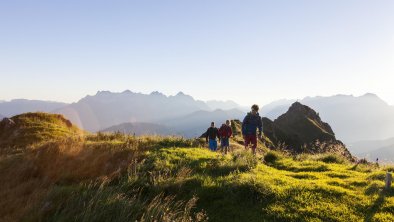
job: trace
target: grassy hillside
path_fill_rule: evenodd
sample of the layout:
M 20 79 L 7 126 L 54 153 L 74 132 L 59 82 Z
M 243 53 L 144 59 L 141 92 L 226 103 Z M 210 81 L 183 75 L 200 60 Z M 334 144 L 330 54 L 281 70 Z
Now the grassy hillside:
M 64 138 L 79 136 L 82 136 L 83 132 L 76 127 L 72 125 L 70 121 L 66 119 L 61 115 L 57 114 L 39 113 L 27 113 L 18 115 L 11 118 L 13 124 L 7 126 L 4 122 L 0 122 L 0 147 L 17 147 L 24 148 L 27 146 L 51 140 L 58 140 Z
M 383 191 L 385 172 L 390 169 L 368 164 L 357 164 L 349 162 L 344 158 L 330 154 L 310 155 L 304 154 L 293 156 L 276 151 L 270 151 L 260 143 L 257 157 L 244 151 L 240 143 L 239 134 L 232 143 L 233 152 L 225 156 L 212 152 L 205 148 L 204 141 L 170 137 L 136 137 L 119 134 L 99 134 L 62 138 L 40 143 L 19 153 L 2 152 L 0 156 L 0 221 L 394 221 L 394 190 Z

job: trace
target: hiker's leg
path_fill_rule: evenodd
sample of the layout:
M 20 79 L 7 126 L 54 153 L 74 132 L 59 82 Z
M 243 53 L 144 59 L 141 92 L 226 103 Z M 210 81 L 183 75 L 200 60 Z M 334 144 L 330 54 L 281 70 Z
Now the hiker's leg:
M 209 147 L 211 151 L 214 151 L 214 142 L 211 138 L 209 141 Z
M 214 150 L 216 153 L 217 147 L 218 145 L 216 140 L 212 140 L 214 141 Z
M 227 154 L 227 138 L 222 138 L 221 142 L 222 144 L 223 150 L 221 150 L 225 153 L 223 154 Z
M 227 148 L 228 138 L 222 138 L 222 145 L 224 154 L 227 154 Z
M 250 137 L 247 135 L 245 136 L 244 137 L 245 150 L 248 150 L 248 146 L 250 142 Z
M 256 153 L 257 143 L 257 139 L 256 135 L 255 135 L 251 137 L 252 149 L 253 154 L 255 155 Z

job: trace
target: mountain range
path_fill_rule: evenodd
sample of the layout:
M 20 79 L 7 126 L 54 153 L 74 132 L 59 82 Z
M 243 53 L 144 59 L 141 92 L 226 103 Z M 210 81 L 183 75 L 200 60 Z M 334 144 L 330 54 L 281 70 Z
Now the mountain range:
M 370 161 L 374 161 L 377 159 L 378 159 L 380 164 L 381 162 L 386 163 L 394 163 L 394 144 L 392 144 L 387 146 L 379 148 L 376 149 L 366 153 L 362 153 L 355 156 L 357 156 L 361 158 L 365 158 Z
M 56 110 L 53 112 L 62 114 L 80 127 L 93 132 L 108 128 L 115 125 L 130 122 L 139 122 L 161 124 L 167 125 L 175 131 L 189 131 L 201 123 L 208 126 L 209 124 L 217 114 L 203 101 L 197 100 L 190 96 L 180 92 L 174 96 L 167 96 L 158 92 L 154 92 L 150 94 L 134 93 L 130 91 L 125 91 L 121 93 L 113 93 L 106 91 L 101 91 L 93 96 L 88 96 L 75 103 L 69 105 Z M 222 111 L 222 116 L 229 116 L 226 111 Z
M 198 111 L 192 113 L 178 118 L 161 121 L 161 123 L 173 129 L 177 132 L 183 132 L 180 134 L 189 137 L 196 137 L 201 135 L 209 127 L 211 122 L 214 121 L 217 127 L 220 127 L 226 120 L 235 119 L 241 119 L 246 114 L 238 109 L 224 110 L 218 109 L 213 111 L 206 111 L 202 110 Z
M 136 122 L 132 123 L 128 122 L 129 123 L 124 123 L 117 125 L 101 130 L 101 132 L 120 132 L 126 134 L 134 135 L 138 136 L 143 135 L 160 135 L 165 136 L 174 135 L 178 134 L 173 130 L 166 126 L 158 124 L 150 123 Z
M 206 102 L 206 103 L 211 110 L 218 110 L 216 109 L 226 110 L 237 109 L 245 112 L 249 111 L 249 107 L 243 106 L 241 106 L 235 102 L 231 100 L 224 101 L 214 100 L 210 100 Z
M 18 99 L 0 102 L 0 119 L 3 116 L 10 117 L 21 113 L 42 111 L 63 114 L 79 127 L 91 132 L 102 131 L 119 131 L 133 133 L 148 133 L 168 135 L 175 134 L 190 137 L 199 136 L 209 125 L 211 121 L 215 121 L 218 126 L 227 119 L 242 119 L 248 109 L 232 101 L 219 101 L 211 100 L 206 102 L 198 100 L 181 92 L 173 96 L 167 96 L 157 91 L 149 94 L 137 93 L 127 90 L 123 92 L 117 93 L 106 91 L 99 91 L 95 95 L 87 96 L 75 103 L 70 104 L 58 102 Z M 390 150 L 394 143 L 384 143 L 384 139 L 394 137 L 394 107 L 387 104 L 376 95 L 368 93 L 362 96 L 340 95 L 325 97 L 307 97 L 299 101 L 315 110 L 321 118 L 328 122 L 336 133 L 336 137 L 348 145 L 350 152 L 360 156 L 373 156 L 371 151 L 380 150 L 377 156 L 383 156 L 386 150 Z M 287 111 L 292 103 L 296 101 L 283 99 L 273 102 L 262 107 L 259 114 L 274 120 Z M 138 130 L 139 126 L 144 130 Z
M 91 132 L 102 131 L 119 131 L 131 133 L 142 134 L 150 133 L 164 135 L 175 134 L 190 137 L 197 136 L 208 127 L 211 121 L 223 122 L 227 119 L 234 118 L 242 118 L 244 108 L 233 101 L 220 101 L 214 100 L 203 102 L 181 92 L 173 96 L 168 96 L 156 91 L 149 94 L 135 93 L 127 90 L 120 93 L 115 93 L 107 91 L 99 91 L 94 95 L 85 97 L 75 103 L 70 104 L 47 101 L 31 100 L 19 100 L 3 101 L 0 105 L 0 113 L 10 117 L 19 114 L 29 112 L 49 112 L 62 114 L 69 119 L 79 127 Z
M 384 140 L 371 140 L 361 141 L 349 144 L 348 148 L 352 151 L 353 154 L 361 158 L 365 158 L 371 161 L 375 161 L 378 158 L 386 162 L 394 162 L 394 137 Z
M 321 117 L 330 123 L 338 138 L 348 144 L 350 144 L 358 141 L 371 140 L 381 140 L 392 137 L 394 136 L 394 107 L 389 105 L 374 94 L 369 93 L 362 96 L 357 97 L 350 95 L 339 95 L 327 97 L 307 97 L 298 101 L 308 106 L 309 106 L 318 112 Z M 272 119 L 276 118 L 287 110 L 294 101 L 295 100 L 280 100 L 262 107 L 262 115 Z
M 13 99 L 15 100 L 8 101 L 4 101 L 0 102 L 0 111 L 1 115 L 8 117 L 11 117 L 20 114 L 28 112 L 50 112 L 54 110 L 58 109 L 67 105 L 67 103 L 48 101 L 35 100 L 19 99 Z

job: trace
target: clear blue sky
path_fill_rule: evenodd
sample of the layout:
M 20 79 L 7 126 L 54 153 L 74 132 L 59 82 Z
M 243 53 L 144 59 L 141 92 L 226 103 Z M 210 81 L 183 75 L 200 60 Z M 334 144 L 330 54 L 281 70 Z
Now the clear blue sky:
M 119 92 L 127 89 L 147 93 L 157 90 L 170 95 L 182 91 L 199 99 L 231 99 L 242 104 L 258 103 L 263 104 L 279 98 L 302 98 L 306 96 L 345 94 L 361 95 L 367 92 L 376 93 L 390 104 L 394 104 L 394 2 L 390 0 L 315 0 L 301 1 L 195 0 L 171 0 L 105 1 L 69 0 L 33 1 L 5 0 L 0 2 L 0 100 L 19 98 L 40 99 L 73 102 L 88 94 L 94 94 L 99 90 L 109 90 Z

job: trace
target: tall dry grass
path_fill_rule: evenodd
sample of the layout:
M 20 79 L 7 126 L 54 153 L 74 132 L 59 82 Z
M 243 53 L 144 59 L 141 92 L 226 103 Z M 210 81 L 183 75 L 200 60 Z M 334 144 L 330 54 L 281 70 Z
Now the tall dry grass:
M 137 169 L 137 165 L 143 160 L 145 152 L 159 147 L 186 146 L 196 145 L 193 141 L 180 138 L 144 137 L 137 137 L 120 134 L 103 134 L 99 134 L 86 136 L 85 138 L 72 138 L 44 143 L 39 145 L 29 147 L 21 152 L 15 153 L 12 148 L 3 148 L 0 157 L 0 221 L 18 221 L 22 219 L 26 219 L 32 209 L 40 205 L 55 186 L 74 186 L 79 184 L 92 183 L 99 184 L 117 180 L 127 173 L 131 173 Z
M 1 161 L 0 170 L 0 210 L 1 220 L 7 221 L 18 220 L 30 210 L 32 206 L 36 206 L 49 191 L 53 185 L 77 183 L 88 180 L 98 180 L 113 179 L 119 176 L 122 171 L 126 170 L 129 164 L 134 162 L 138 155 L 136 152 L 127 152 L 121 149 L 115 150 L 90 147 L 85 147 L 83 141 L 70 141 L 52 142 L 44 145 L 33 150 L 29 150 L 22 154 L 14 156 L 3 156 Z

